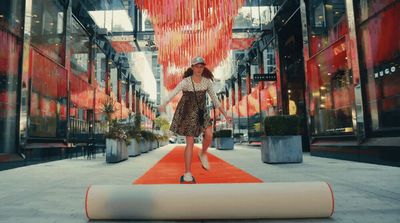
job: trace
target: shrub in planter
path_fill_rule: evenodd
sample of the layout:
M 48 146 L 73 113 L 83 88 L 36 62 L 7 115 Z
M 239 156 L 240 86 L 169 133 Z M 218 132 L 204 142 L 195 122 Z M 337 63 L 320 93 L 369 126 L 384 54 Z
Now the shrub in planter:
M 283 115 L 279 116 L 274 116 L 266 117 L 264 121 L 264 131 L 265 135 L 270 136 L 294 135 L 298 135 L 300 132 L 300 117 L 296 115 Z
M 166 135 L 156 134 L 156 138 L 158 142 L 159 146 L 164 146 L 168 144 L 169 137 Z
M 129 156 L 137 156 L 141 154 L 140 144 L 141 142 L 142 137 L 141 136 L 140 131 L 138 131 L 135 127 L 131 126 L 129 128 L 128 126 L 127 133 L 129 139 L 130 137 L 130 145 L 128 146 L 128 150 Z
M 154 133 L 150 132 L 151 131 L 142 130 L 140 133 L 142 137 L 144 147 L 142 148 L 142 152 L 148 152 L 150 150 L 154 149 L 154 147 L 153 142 L 156 141 L 156 137 Z
M 214 136 L 216 140 L 216 148 L 222 150 L 232 150 L 234 147 L 234 140 L 232 137 L 232 130 L 227 129 L 223 129 L 215 132 Z
M 264 134 L 261 132 L 248 132 L 248 139 L 249 143 L 253 142 L 257 142 L 261 141 L 261 136 Z
M 268 163 L 283 163 L 302 162 L 302 144 L 300 132 L 300 117 L 295 115 L 283 115 L 281 116 L 273 116 L 265 118 L 264 123 L 265 121 L 265 137 L 262 138 L 262 150 L 261 148 L 262 161 Z
M 130 144 L 130 140 L 128 137 L 126 133 L 120 124 L 118 124 L 116 120 L 114 120 L 110 122 L 109 131 L 105 134 L 106 140 L 106 162 L 109 163 L 119 162 L 127 159 L 128 157 L 128 151 L 126 146 Z

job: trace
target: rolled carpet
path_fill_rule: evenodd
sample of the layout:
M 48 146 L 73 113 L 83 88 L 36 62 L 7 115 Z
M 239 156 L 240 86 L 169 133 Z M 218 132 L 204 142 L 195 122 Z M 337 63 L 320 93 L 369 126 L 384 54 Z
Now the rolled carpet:
M 95 185 L 88 188 L 86 194 L 86 214 L 89 219 L 97 220 L 116 219 L 165 220 L 192 219 L 257 219 L 280 218 L 319 218 L 332 216 L 334 209 L 334 200 L 333 193 L 329 185 L 324 182 L 283 182 L 281 183 L 255 183 L 233 184 L 217 184 L 173 185 L 169 184 L 159 185 Z

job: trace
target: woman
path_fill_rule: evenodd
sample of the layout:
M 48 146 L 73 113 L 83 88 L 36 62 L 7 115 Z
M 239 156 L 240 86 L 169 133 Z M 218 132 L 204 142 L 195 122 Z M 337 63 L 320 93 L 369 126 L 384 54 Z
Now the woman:
M 183 79 L 168 96 L 163 104 L 159 108 L 159 112 L 164 112 L 166 104 L 170 102 L 171 99 L 181 91 L 183 92 L 183 96 L 179 102 L 173 118 L 170 130 L 177 134 L 186 136 L 186 145 L 184 154 L 185 164 L 185 172 L 181 179 L 181 183 L 195 183 L 195 180 L 191 173 L 191 167 L 194 141 L 194 137 L 198 137 L 202 133 L 204 133 L 203 138 L 202 149 L 198 155 L 204 169 L 209 170 L 210 168 L 207 156 L 207 150 L 210 145 L 212 138 L 212 125 L 208 113 L 205 108 L 206 106 L 206 91 L 211 98 L 215 108 L 219 109 L 229 124 L 231 121 L 231 117 L 226 114 L 219 101 L 213 89 L 212 83 L 213 79 L 213 75 L 210 70 L 205 67 L 205 60 L 201 57 L 196 57 L 191 60 L 191 68 L 189 68 L 185 71 Z M 206 113 L 202 124 L 199 118 L 199 110 L 202 110 Z

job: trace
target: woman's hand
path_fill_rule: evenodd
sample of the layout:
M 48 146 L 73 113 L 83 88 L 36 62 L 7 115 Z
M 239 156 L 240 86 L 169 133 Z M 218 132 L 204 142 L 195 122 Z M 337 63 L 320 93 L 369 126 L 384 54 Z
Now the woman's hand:
M 158 108 L 159 111 L 161 112 L 165 112 L 165 105 L 160 105 Z

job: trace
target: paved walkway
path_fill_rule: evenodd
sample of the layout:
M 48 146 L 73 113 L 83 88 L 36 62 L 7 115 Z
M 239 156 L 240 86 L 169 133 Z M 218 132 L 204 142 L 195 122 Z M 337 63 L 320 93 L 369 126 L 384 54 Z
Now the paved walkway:
M 87 221 L 84 211 L 84 199 L 87 186 L 94 184 L 131 184 L 133 180 L 141 176 L 176 145 L 169 145 L 117 164 L 105 164 L 105 158 L 100 155 L 94 160 L 87 160 L 81 157 L 77 159 L 63 160 L 7 170 L 0 172 L 0 222 L 17 223 L 77 222 L 82 223 Z M 228 162 L 267 182 L 314 181 L 326 181 L 332 185 L 335 196 L 335 212 L 332 218 L 324 219 L 267 220 L 246 220 L 245 222 L 336 222 L 350 223 L 354 222 L 367 223 L 400 222 L 400 168 L 394 167 L 315 157 L 305 154 L 303 164 L 280 164 L 270 165 L 261 162 L 260 147 L 235 144 L 235 150 L 229 151 L 222 151 L 211 148 L 211 152 Z M 100 221 L 104 222 L 119 222 L 117 221 Z M 223 222 L 232 222 L 230 219 Z

